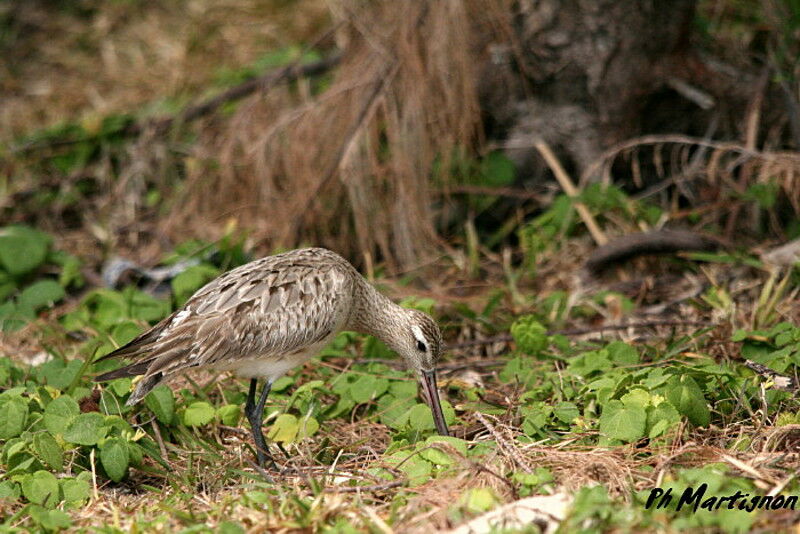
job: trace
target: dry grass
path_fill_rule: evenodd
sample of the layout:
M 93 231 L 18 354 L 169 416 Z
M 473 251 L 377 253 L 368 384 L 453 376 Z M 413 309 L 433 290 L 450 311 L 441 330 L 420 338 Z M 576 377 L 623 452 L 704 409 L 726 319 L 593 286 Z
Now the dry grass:
M 413 265 L 429 256 L 437 238 L 431 177 L 434 160 L 460 146 L 473 146 L 478 139 L 479 113 L 476 95 L 471 17 L 477 7 L 457 2 L 425 2 L 366 5 L 356 2 L 332 2 L 333 19 L 342 23 L 336 37 L 346 53 L 329 88 L 314 96 L 306 84 L 246 99 L 220 130 L 208 131 L 196 152 L 198 161 L 209 161 L 218 154 L 221 167 L 217 176 L 203 163 L 190 170 L 186 187 L 190 191 L 175 214 L 182 224 L 216 221 L 235 216 L 271 246 L 292 246 L 301 241 L 328 244 L 356 259 L 367 253 L 386 259 L 394 266 Z

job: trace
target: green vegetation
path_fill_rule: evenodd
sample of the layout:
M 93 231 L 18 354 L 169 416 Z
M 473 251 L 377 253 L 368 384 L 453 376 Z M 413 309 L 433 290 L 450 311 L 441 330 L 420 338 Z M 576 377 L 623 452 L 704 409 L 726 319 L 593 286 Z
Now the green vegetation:
M 127 532 L 236 533 L 269 531 L 372 532 L 446 530 L 525 498 L 564 495 L 569 501 L 559 532 L 731 532 L 796 530 L 796 515 L 768 510 L 680 510 L 648 506 L 654 487 L 676 495 L 705 484 L 707 496 L 799 494 L 800 407 L 792 380 L 800 368 L 799 262 L 771 265 L 763 253 L 800 236 L 797 87 L 800 0 L 760 3 L 732 0 L 699 2 L 690 41 L 731 69 L 756 56 L 764 87 L 731 101 L 748 103 L 739 123 L 723 108 L 732 106 L 701 82 L 718 76 L 700 62 L 672 76 L 669 99 L 687 100 L 696 137 L 662 136 L 671 123 L 601 159 L 592 183 L 575 153 L 561 162 L 581 190 L 570 198 L 543 157 L 518 175 L 511 153 L 479 130 L 484 114 L 463 80 L 477 70 L 455 49 L 451 65 L 442 24 L 451 14 L 432 2 L 433 19 L 398 26 L 404 45 L 388 51 L 357 9 L 374 4 L 291 1 L 68 2 L 50 1 L 0 7 L 0 49 L 13 59 L 0 65 L 0 97 L 14 99 L 0 124 L 0 532 Z M 136 379 L 94 384 L 93 377 L 124 363 L 97 360 L 163 319 L 215 276 L 283 246 L 325 245 L 349 256 L 384 293 L 436 317 L 450 346 L 440 363 L 439 384 L 451 437 L 439 437 L 416 381 L 387 347 L 371 337 L 344 331 L 312 361 L 274 383 L 267 403 L 263 428 L 280 473 L 258 470 L 244 408 L 247 382 L 202 369 L 157 387 L 135 407 L 126 406 Z M 722 248 L 615 261 L 601 274 L 581 270 L 601 239 L 587 229 L 589 217 L 609 238 L 660 228 L 683 228 L 722 238 Z M 98 276 L 105 261 L 117 255 L 181 271 L 159 284 L 126 279 L 112 289 Z M 273 69 L 328 60 L 344 42 L 341 67 L 247 92 L 236 89 Z M 496 46 L 490 60 L 511 63 L 532 82 L 539 70 Z M 506 31 L 498 14 L 478 6 L 487 25 Z M 788 110 L 775 120 L 775 99 Z M 413 34 L 434 27 L 435 39 Z M 699 111 L 708 96 L 716 107 Z
M 21 225 L 0 230 L 4 330 L 31 333 L 47 348 L 48 360 L 28 366 L 6 349 L 0 358 L 0 497 L 8 506 L 3 528 L 35 528 L 46 532 L 75 525 L 74 514 L 117 485 L 155 492 L 162 483 L 173 489 L 164 503 L 138 510 L 127 524 L 147 529 L 166 520 L 156 510 L 183 510 L 199 484 L 216 493 L 233 486 L 242 488 L 234 517 L 242 516 L 245 509 L 269 509 L 291 494 L 282 509 L 283 524 L 344 529 L 357 525 L 334 513 L 317 517 L 310 511 L 324 488 L 393 487 L 387 498 L 398 511 L 411 502 L 415 491 L 482 467 L 503 478 L 519 497 L 553 492 L 583 450 L 623 463 L 621 473 L 579 490 L 564 527 L 568 531 L 578 525 L 649 528 L 668 517 L 674 528 L 713 527 L 741 533 L 760 519 L 758 512 L 693 513 L 644 509 L 648 491 L 631 491 L 628 476 L 651 477 L 654 461 L 689 440 L 710 440 L 733 454 L 750 450 L 758 438 L 757 425 L 776 420 L 777 427 L 795 424 L 799 410 L 791 393 L 765 387 L 762 379 L 733 360 L 713 355 L 716 328 L 674 330 L 637 344 L 612 339 L 580 341 L 547 332 L 554 322 L 561 324 L 597 313 L 591 309 L 605 301 L 593 295 L 567 310 L 559 293 L 524 300 L 536 314 L 499 314 L 497 296 L 490 296 L 479 314 L 467 307 L 452 310 L 442 321 L 455 330 L 460 322 L 484 321 L 498 331 L 510 331 L 516 348 L 503 354 L 485 383 L 464 382 L 443 372 L 447 421 L 461 437 L 436 437 L 430 410 L 417 395 L 417 385 L 406 371 L 394 365 L 390 351 L 374 339 L 347 332 L 340 334 L 317 362 L 275 382 L 265 418 L 269 439 L 289 469 L 278 478 L 279 486 L 268 485 L 247 461 L 253 453 L 246 433 L 239 433 L 245 384 L 189 376 L 171 387 L 160 386 L 133 408 L 124 404 L 131 392 L 132 379 L 121 379 L 99 386 L 90 381 L 97 372 L 108 371 L 120 362 L 90 362 L 123 344 L 182 304 L 190 294 L 217 274 L 249 259 L 242 241 L 231 236 L 217 243 L 187 242 L 165 257 L 165 264 L 196 257 L 202 260 L 172 279 L 172 300 L 158 299 L 133 286 L 84 292 L 77 259 L 54 248 L 52 237 Z M 800 327 L 775 320 L 766 309 L 780 300 L 761 297 L 761 330 L 738 329 L 723 341 L 743 355 L 782 374 L 800 366 Z M 675 490 L 704 482 L 720 493 L 759 490 L 727 463 L 710 463 L 696 468 L 677 458 L 660 486 Z M 463 521 L 504 501 L 494 488 L 468 488 L 446 508 L 451 521 Z M 178 514 L 171 524 L 216 523 L 220 532 L 244 529 L 236 521 L 220 521 L 231 500 L 205 509 L 200 516 Z M 567 235 L 563 199 L 519 232 L 531 239 L 550 227 Z M 711 287 L 695 304 L 699 311 L 725 310 L 733 304 L 724 287 Z M 607 211 L 627 206 L 629 218 L 644 212 L 618 191 L 596 206 L 590 195 L 585 198 L 590 208 Z M 523 263 L 534 272 L 542 265 L 542 246 L 530 245 Z M 308 472 L 300 493 L 280 486 L 281 477 Z M 707 255 L 694 258 L 724 266 L 750 259 Z M 479 439 L 468 430 L 470 422 L 483 421 L 491 433 Z M 405 304 L 430 311 L 437 303 L 431 299 L 406 299 Z M 576 451 L 569 462 L 541 447 Z M 58 303 L 64 310 L 55 314 L 46 310 Z M 783 491 L 800 491 L 793 481 Z M 737 428 L 736 432 L 718 434 L 724 428 Z

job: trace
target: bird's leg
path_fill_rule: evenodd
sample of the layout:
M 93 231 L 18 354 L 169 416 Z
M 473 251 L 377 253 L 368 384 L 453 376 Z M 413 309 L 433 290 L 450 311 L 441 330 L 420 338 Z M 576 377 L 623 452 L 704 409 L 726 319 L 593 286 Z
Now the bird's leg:
M 245 409 L 246 416 L 251 425 L 258 463 L 260 467 L 265 468 L 268 461 L 271 468 L 276 469 L 274 461 L 269 453 L 262 431 L 263 413 L 266 400 L 271 388 L 271 382 L 267 381 L 256 404 L 255 399 L 255 395 L 258 381 L 257 378 L 251 378 Z

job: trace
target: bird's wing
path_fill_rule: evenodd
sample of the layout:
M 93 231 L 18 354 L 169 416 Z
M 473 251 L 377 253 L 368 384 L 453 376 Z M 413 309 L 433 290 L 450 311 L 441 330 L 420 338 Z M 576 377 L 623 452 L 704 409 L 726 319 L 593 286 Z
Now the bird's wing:
M 212 365 L 221 361 L 286 355 L 302 350 L 327 338 L 342 326 L 353 299 L 353 274 L 340 265 L 305 261 L 301 258 L 289 259 L 273 256 L 242 266 L 215 279 L 192 296 L 183 307 L 131 342 L 105 357 L 139 357 L 138 361 L 126 367 L 97 377 L 98 381 L 141 374 L 148 376 L 159 374 L 163 376 L 189 367 Z

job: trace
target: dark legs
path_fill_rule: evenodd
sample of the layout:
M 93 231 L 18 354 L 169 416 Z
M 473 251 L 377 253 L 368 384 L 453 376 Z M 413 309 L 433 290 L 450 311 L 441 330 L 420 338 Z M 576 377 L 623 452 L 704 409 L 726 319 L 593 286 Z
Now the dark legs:
M 267 468 L 267 461 L 274 470 L 276 467 L 274 461 L 269 453 L 262 431 L 263 413 L 266 400 L 271 388 L 271 382 L 267 381 L 256 404 L 255 397 L 258 379 L 253 377 L 250 382 L 249 390 L 245 407 L 245 414 L 251 425 L 256 450 L 258 465 L 263 468 Z

